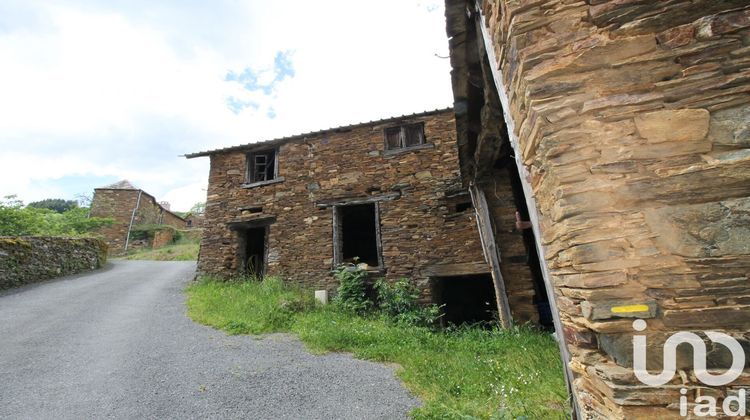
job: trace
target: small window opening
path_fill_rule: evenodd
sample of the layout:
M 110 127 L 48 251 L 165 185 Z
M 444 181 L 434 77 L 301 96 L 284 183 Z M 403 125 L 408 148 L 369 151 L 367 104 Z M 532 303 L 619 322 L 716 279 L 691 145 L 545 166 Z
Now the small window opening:
M 455 211 L 456 213 L 460 213 L 464 212 L 473 208 L 472 202 L 471 201 L 467 201 L 465 202 L 461 202 L 456 204 L 455 207 Z
M 472 324 L 485 322 L 489 323 L 497 319 L 497 307 L 494 287 L 491 275 L 486 274 L 445 277 L 434 277 L 431 282 L 433 298 L 436 304 L 443 305 L 443 323 L 456 325 L 465 324 Z
M 247 182 L 251 183 L 271 180 L 275 179 L 277 175 L 276 154 L 276 149 L 267 150 L 249 153 L 247 160 Z
M 422 123 L 418 123 L 394 127 L 385 129 L 385 137 L 386 149 L 389 150 L 412 147 L 424 144 L 425 140 L 424 135 L 424 127 Z
M 267 232 L 268 227 L 262 227 L 250 228 L 239 231 L 240 240 L 239 255 L 240 259 L 239 270 L 240 274 L 258 278 L 262 278 L 264 274 L 265 264 L 265 255 Z
M 380 265 L 379 260 L 378 232 L 375 204 L 362 204 L 360 205 L 350 205 L 337 207 L 339 235 L 338 254 L 338 262 L 355 262 L 364 263 L 376 267 Z

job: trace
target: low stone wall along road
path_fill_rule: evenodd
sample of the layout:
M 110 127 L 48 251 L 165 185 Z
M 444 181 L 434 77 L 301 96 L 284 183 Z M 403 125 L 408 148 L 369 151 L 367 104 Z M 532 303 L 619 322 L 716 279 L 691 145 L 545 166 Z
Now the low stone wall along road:
M 194 275 L 195 263 L 188 262 L 116 261 L 105 269 L 92 273 L 55 280 L 0 293 L 0 418 L 20 419 L 147 418 L 246 418 L 259 419 L 404 418 L 410 409 L 418 404 L 395 377 L 391 368 L 341 354 L 311 355 L 293 336 L 273 335 L 265 337 L 233 336 L 193 323 L 186 315 L 184 288 Z

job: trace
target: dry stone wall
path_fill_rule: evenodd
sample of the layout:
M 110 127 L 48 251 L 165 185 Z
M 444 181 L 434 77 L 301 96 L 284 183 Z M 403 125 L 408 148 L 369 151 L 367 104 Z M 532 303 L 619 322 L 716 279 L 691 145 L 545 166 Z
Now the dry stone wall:
M 56 277 L 79 273 L 103 267 L 107 258 L 107 246 L 104 241 L 92 238 L 31 237 L 0 237 L 0 290 L 37 282 Z
M 542 0 L 538 1 L 481 1 L 487 38 L 494 54 L 509 122 L 539 210 L 545 263 L 549 267 L 564 328 L 583 418 L 678 418 L 680 388 L 686 388 L 691 403 L 700 395 L 712 395 L 720 401 L 750 386 L 750 370 L 729 386 L 710 387 L 696 380 L 689 356 L 680 355 L 680 367 L 685 371 L 663 387 L 652 388 L 637 381 L 632 370 L 633 317 L 646 318 L 651 366 L 660 370 L 663 339 L 677 331 L 719 330 L 729 334 L 750 350 L 750 198 L 750 5 L 745 1 Z M 709 352 L 708 366 L 727 368 L 727 354 L 719 350 Z M 639 312 L 614 312 L 613 307 L 640 307 Z
M 481 250 L 473 210 L 456 212 L 454 198 L 446 197 L 446 192 L 462 190 L 456 151 L 455 124 L 452 109 L 437 113 L 325 132 L 288 141 L 279 146 L 279 175 L 284 182 L 250 188 L 241 187 L 245 181 L 246 153 L 241 150 L 211 154 L 206 220 L 199 260 L 199 270 L 231 276 L 238 272 L 238 241 L 236 232 L 229 229 L 228 223 L 272 217 L 276 220 L 269 228 L 268 249 L 268 273 L 281 275 L 311 287 L 333 290 L 336 286 L 331 276 L 333 261 L 333 212 L 331 208 L 319 208 L 316 203 L 344 197 L 368 197 L 397 193 L 398 199 L 379 202 L 383 260 L 387 279 L 410 278 L 417 282 L 427 299 L 430 295 L 428 268 L 436 265 L 465 264 L 481 267 L 483 272 L 489 272 Z M 384 128 L 399 124 L 423 122 L 427 146 L 395 153 L 384 152 Z

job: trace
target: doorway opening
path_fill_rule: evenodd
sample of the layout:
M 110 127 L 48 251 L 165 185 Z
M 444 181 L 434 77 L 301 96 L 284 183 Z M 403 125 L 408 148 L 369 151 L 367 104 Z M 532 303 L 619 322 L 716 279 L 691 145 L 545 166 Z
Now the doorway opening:
M 433 298 L 438 305 L 442 305 L 443 315 L 441 323 L 458 325 L 465 324 L 488 323 L 497 320 L 497 308 L 495 291 L 491 273 L 482 274 L 446 277 L 433 277 L 431 283 Z
M 548 330 L 554 331 L 554 321 L 549 298 L 545 284 L 541 266 L 542 262 L 539 257 L 535 243 L 535 237 L 532 229 L 523 229 L 523 239 L 527 257 L 527 262 L 534 285 L 534 304 L 537 310 L 539 317 L 539 325 Z M 507 169 L 514 198 L 517 210 L 520 216 L 521 220 L 526 221 L 530 220 L 529 211 L 526 203 L 525 196 L 515 161 L 509 157 L 503 159 L 499 159 L 496 166 Z
M 238 231 L 239 239 L 239 274 L 254 277 L 260 279 L 264 276 L 265 272 L 266 249 L 267 241 L 268 226 L 263 226 L 259 227 L 247 228 Z
M 335 211 L 337 235 L 338 239 L 336 245 L 336 263 L 350 262 L 365 263 L 370 266 L 377 267 L 381 266 L 379 224 L 376 203 L 336 206 Z

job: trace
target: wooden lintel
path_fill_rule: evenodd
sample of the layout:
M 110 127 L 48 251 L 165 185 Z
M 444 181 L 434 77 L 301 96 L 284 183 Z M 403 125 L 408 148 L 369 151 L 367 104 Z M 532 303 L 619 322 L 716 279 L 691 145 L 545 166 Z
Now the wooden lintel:
M 320 200 L 315 203 L 318 208 L 326 208 L 335 206 L 348 205 L 364 204 L 395 200 L 401 197 L 401 193 L 399 192 L 390 193 L 368 197 L 357 197 L 339 198 Z
M 237 220 L 229 222 L 227 224 L 231 230 L 241 230 L 251 228 L 266 226 L 270 225 L 276 222 L 276 216 L 264 216 L 251 219 L 243 220 Z
M 468 275 L 489 274 L 490 268 L 485 261 L 479 261 L 475 262 L 450 264 L 441 264 L 424 267 L 421 271 L 421 274 L 426 277 L 450 277 Z

